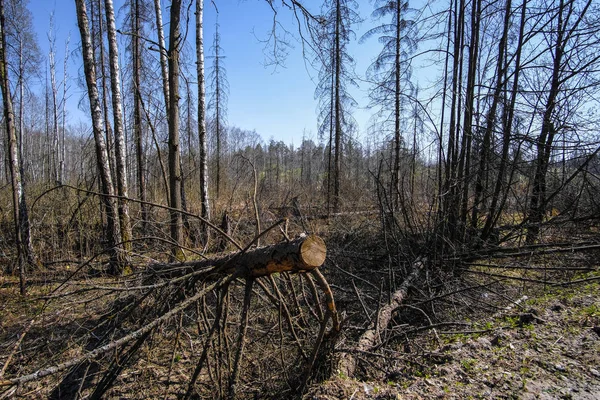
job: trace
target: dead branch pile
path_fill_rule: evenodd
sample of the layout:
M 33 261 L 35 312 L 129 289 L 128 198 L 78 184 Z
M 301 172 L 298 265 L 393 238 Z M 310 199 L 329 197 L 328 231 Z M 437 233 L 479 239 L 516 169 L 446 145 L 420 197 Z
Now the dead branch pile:
M 125 393 L 134 393 L 141 398 L 184 397 L 252 398 L 257 392 L 296 393 L 309 381 L 322 341 L 328 330 L 333 334 L 341 329 L 331 289 L 318 268 L 325 261 L 326 249 L 323 240 L 316 236 L 306 236 L 298 239 L 256 249 L 248 250 L 209 260 L 172 264 L 152 264 L 142 275 L 114 284 L 87 280 L 66 282 L 52 294 L 44 297 L 45 303 L 26 335 L 12 345 L 17 350 L 12 358 L 5 359 L 0 378 L 0 396 L 16 394 L 36 397 L 65 398 L 87 397 L 92 398 L 117 397 Z M 40 344 L 37 340 L 40 335 L 56 339 Z

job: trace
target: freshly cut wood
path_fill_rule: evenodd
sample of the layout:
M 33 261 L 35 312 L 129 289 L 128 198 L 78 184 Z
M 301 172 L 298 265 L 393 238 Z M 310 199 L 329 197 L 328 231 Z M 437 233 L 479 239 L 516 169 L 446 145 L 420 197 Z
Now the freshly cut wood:
M 413 270 L 402 284 L 400 288 L 393 294 L 390 302 L 379 309 L 377 316 L 373 321 L 370 327 L 360 336 L 356 349 L 358 353 L 369 351 L 377 342 L 381 336 L 381 332 L 386 329 L 389 324 L 396 309 L 398 309 L 404 301 L 408 293 L 409 289 L 419 277 L 425 265 L 425 260 L 419 258 L 413 265 Z M 337 369 L 339 373 L 349 377 L 353 376 L 356 368 L 357 360 L 354 354 L 350 353 L 344 353 L 339 361 Z
M 204 271 L 208 274 L 219 276 L 230 274 L 246 277 L 260 277 L 279 272 L 300 272 L 312 270 L 322 265 L 326 257 L 326 245 L 320 237 L 311 234 L 288 242 L 284 242 L 243 252 L 232 253 L 223 257 L 182 263 L 162 264 L 152 264 L 148 271 L 164 277 L 171 277 L 180 276 L 188 273 Z

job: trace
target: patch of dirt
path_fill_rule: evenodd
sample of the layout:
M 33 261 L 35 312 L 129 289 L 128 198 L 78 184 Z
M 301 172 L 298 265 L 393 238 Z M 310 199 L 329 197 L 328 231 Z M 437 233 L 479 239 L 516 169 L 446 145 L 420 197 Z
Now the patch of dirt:
M 363 399 L 414 399 L 437 398 L 456 399 L 481 398 L 516 399 L 571 399 L 594 400 L 600 398 L 600 309 L 599 284 L 594 283 L 574 288 L 554 289 L 530 298 L 523 297 L 520 303 L 473 324 L 483 328 L 456 332 L 429 332 L 410 338 L 411 347 L 421 347 L 421 355 L 414 357 L 415 362 L 398 362 L 398 371 L 387 374 L 383 379 L 364 381 L 338 377 L 311 388 L 304 400 Z M 433 339 L 437 335 L 439 341 Z

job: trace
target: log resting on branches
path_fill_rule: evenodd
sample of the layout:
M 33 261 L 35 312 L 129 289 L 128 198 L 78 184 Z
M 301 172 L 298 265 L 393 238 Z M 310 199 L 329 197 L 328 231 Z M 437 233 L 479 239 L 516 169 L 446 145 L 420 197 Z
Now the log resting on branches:
M 393 314 L 402 304 L 406 298 L 410 288 L 419 277 L 424 267 L 426 261 L 421 258 L 414 262 L 412 271 L 405 280 L 397 291 L 393 293 L 392 297 L 390 302 L 379 309 L 376 317 L 369 328 L 363 333 L 359 339 L 356 349 L 359 352 L 369 351 L 373 347 L 377 345 L 382 333 L 388 326 L 392 318 Z M 338 365 L 338 372 L 349 377 L 353 376 L 357 364 L 357 360 L 353 353 L 344 353 L 340 359 Z
M 152 264 L 149 268 L 149 272 L 155 276 L 171 278 L 194 272 L 200 272 L 205 269 L 208 274 L 218 277 L 235 273 L 236 276 L 257 278 L 279 272 L 303 272 L 312 270 L 322 265 L 326 257 L 326 245 L 320 237 L 313 235 L 309 235 L 287 242 L 280 243 L 243 252 L 234 253 L 218 258 L 172 264 Z
M 224 287 L 237 278 L 244 277 L 251 279 L 268 275 L 278 272 L 301 272 L 314 270 L 325 262 L 326 254 L 326 247 L 324 241 L 317 236 L 310 236 L 299 237 L 298 239 L 248 251 L 243 251 L 212 260 L 204 260 L 192 262 L 171 264 L 154 264 L 150 266 L 151 274 L 148 278 L 162 278 L 167 279 L 194 273 L 208 279 L 214 278 L 214 282 L 204 288 L 192 296 L 184 299 L 177 304 L 169 311 L 130 333 L 118 339 L 66 361 L 34 372 L 26 375 L 3 379 L 0 375 L 0 387 L 17 385 L 32 381 L 67 370 L 86 361 L 94 359 L 141 338 L 160 325 L 200 300 L 208 293 L 219 288 Z M 321 283 L 328 297 L 328 308 L 332 314 L 335 331 L 339 330 L 339 324 L 330 289 L 326 283 Z

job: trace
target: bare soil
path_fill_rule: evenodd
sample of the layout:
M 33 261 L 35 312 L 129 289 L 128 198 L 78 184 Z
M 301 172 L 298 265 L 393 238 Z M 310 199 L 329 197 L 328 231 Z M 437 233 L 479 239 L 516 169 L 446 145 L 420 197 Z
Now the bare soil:
M 453 399 L 486 398 L 509 399 L 574 399 L 591 400 L 600 398 L 600 307 L 599 284 L 593 283 L 565 288 L 535 289 L 528 296 L 524 295 L 493 316 L 480 315 L 478 319 L 466 321 L 467 329 L 450 331 L 430 331 L 404 339 L 404 349 L 387 359 L 387 365 L 370 364 L 366 374 L 376 378 L 362 381 L 339 376 L 311 388 L 304 400 L 363 399 L 417 399 L 440 398 Z

